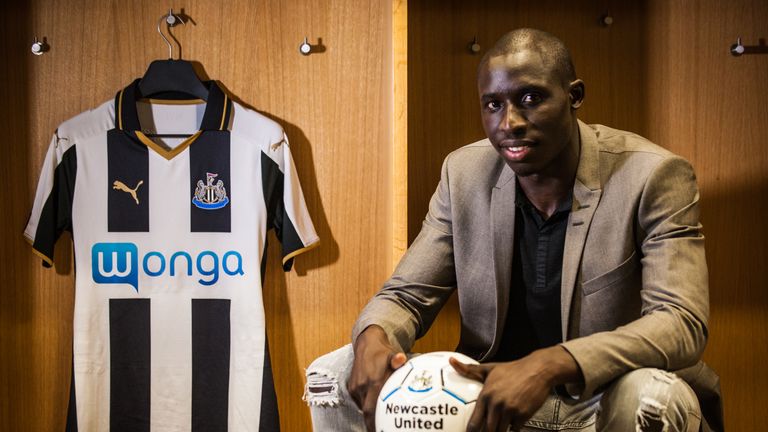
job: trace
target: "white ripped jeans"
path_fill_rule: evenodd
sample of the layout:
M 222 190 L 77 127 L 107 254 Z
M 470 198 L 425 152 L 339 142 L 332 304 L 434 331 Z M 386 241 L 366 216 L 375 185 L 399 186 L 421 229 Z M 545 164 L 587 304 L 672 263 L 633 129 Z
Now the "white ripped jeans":
M 548 431 L 575 432 L 594 432 L 598 431 L 619 432 L 695 432 L 699 430 L 701 415 L 697 399 L 690 387 L 673 373 L 645 367 L 628 373 L 611 384 L 605 392 L 588 400 L 576 403 L 553 393 L 521 430 L 521 432 Z M 306 371 L 307 382 L 304 397 L 310 407 L 314 432 L 366 432 L 362 414 L 348 393 L 347 385 L 353 362 L 354 354 L 350 344 L 316 359 Z

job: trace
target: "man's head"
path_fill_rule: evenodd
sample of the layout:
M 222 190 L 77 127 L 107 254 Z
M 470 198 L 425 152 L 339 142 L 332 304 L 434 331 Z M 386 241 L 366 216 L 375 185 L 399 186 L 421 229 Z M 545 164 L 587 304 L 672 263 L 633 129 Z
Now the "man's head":
M 569 51 L 560 40 L 545 32 L 532 29 L 518 29 L 506 34 L 485 54 L 478 68 L 478 85 L 483 125 L 488 137 L 505 162 L 520 176 L 535 174 L 560 176 L 563 170 L 575 169 L 578 156 L 578 129 L 575 112 L 581 105 L 584 95 L 584 84 L 576 78 Z

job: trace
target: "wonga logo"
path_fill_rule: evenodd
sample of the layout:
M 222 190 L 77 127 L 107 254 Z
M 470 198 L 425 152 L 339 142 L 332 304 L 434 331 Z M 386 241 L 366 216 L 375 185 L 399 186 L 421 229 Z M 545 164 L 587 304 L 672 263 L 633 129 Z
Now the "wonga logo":
M 160 277 L 167 273 L 172 277 L 183 274 L 192 277 L 193 273 L 197 273 L 198 283 L 205 286 L 210 286 L 216 284 L 222 272 L 228 276 L 244 276 L 242 257 L 239 252 L 230 250 L 221 257 L 215 252 L 208 250 L 201 251 L 196 257 L 185 251 L 177 251 L 169 255 L 165 255 L 158 251 L 151 251 L 143 255 L 140 262 L 137 245 L 131 243 L 96 243 L 92 248 L 92 275 L 94 282 L 101 284 L 130 284 L 138 293 L 138 274 L 140 269 L 145 276 L 152 278 Z
M 138 250 L 136 245 L 132 243 L 96 243 L 92 249 L 92 276 L 95 283 L 114 284 L 119 283 L 132 285 L 138 293 Z

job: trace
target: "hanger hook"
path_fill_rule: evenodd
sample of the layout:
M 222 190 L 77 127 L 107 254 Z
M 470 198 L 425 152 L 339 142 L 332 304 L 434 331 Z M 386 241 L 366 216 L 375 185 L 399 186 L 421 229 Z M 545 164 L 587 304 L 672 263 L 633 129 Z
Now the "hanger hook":
M 169 36 L 170 34 L 170 28 L 178 24 L 177 20 L 183 24 L 185 24 L 184 20 L 179 16 L 174 14 L 172 9 L 169 9 L 168 15 L 163 15 L 158 22 L 157 26 L 157 30 L 159 34 L 168 46 L 169 52 L 169 59 L 173 59 L 172 52 L 172 46 L 170 42 L 162 32 L 161 27 L 164 20 L 168 27 Z M 174 39 L 178 44 L 178 42 L 174 37 Z M 179 46 L 180 49 L 180 43 Z
M 470 52 L 470 53 L 475 54 L 479 53 L 481 49 L 481 47 L 479 43 L 478 42 L 477 36 L 475 34 L 472 41 L 468 44 L 468 48 Z
M 737 40 L 736 44 L 733 44 L 730 49 L 732 55 L 735 56 L 739 56 L 745 53 L 745 47 L 742 43 L 741 37 L 738 37 Z

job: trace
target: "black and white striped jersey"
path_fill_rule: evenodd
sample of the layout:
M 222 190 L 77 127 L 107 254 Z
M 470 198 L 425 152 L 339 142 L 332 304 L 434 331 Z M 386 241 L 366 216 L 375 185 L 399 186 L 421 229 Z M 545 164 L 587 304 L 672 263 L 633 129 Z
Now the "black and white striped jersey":
M 234 431 L 279 430 L 278 414 L 267 344 L 261 287 L 265 260 L 267 230 L 274 229 L 282 244 L 283 269 L 290 270 L 294 256 L 317 245 L 319 240 L 308 214 L 286 136 L 278 123 L 229 99 L 215 82 L 209 82 L 208 101 L 154 101 L 141 98 L 137 80 L 117 94 L 115 99 L 62 123 L 53 138 L 43 166 L 31 216 L 24 233 L 46 265 L 52 265 L 54 244 L 64 229 L 72 232 L 76 269 L 76 290 L 74 320 L 73 375 L 68 431 Z

